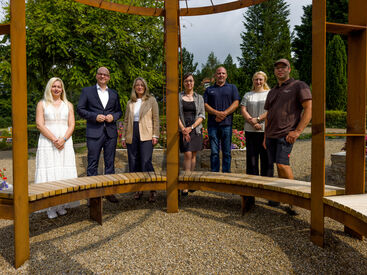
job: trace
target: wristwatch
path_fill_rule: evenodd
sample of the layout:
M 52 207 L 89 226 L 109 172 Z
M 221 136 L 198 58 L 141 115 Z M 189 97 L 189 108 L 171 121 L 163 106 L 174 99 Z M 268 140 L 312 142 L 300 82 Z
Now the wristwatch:
M 191 127 L 192 131 L 194 128 L 194 126 L 192 124 Z
M 260 117 L 258 115 L 257 120 L 257 122 L 260 123 L 261 121 Z

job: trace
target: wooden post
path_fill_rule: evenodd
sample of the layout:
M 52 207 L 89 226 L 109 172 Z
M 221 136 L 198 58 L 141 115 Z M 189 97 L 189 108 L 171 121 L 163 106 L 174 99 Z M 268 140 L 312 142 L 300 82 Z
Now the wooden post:
M 27 90 L 26 67 L 26 38 L 25 15 L 25 0 L 11 0 L 10 7 L 11 22 L 10 26 L 11 48 L 12 102 L 12 122 L 13 130 L 12 134 L 13 142 L 13 175 L 14 197 L 14 223 L 15 245 L 15 267 L 17 268 L 23 264 L 29 257 L 29 227 L 28 204 L 28 157 L 27 134 Z
M 347 134 L 360 134 L 357 136 L 348 136 L 346 148 L 346 194 L 361 194 L 365 192 L 365 144 L 366 118 L 366 90 L 367 84 L 366 35 L 366 31 L 358 31 L 349 33 L 348 40 L 348 90 L 347 113 Z M 367 19 L 366 15 L 367 3 L 365 0 L 349 0 L 349 24 L 356 25 L 367 26 Z M 345 231 L 359 238 L 363 237 L 347 227 L 345 227 Z
M 179 150 L 178 152 L 179 145 L 178 122 L 178 10 L 179 4 L 178 0 L 172 0 L 168 1 L 165 1 L 165 11 L 166 47 L 166 102 L 167 142 L 167 212 L 172 213 L 178 212 L 178 185 L 179 163 Z
M 313 0 L 312 19 L 312 92 L 313 99 L 312 118 L 312 167 L 311 190 L 311 241 L 317 245 L 323 247 L 324 239 L 324 214 L 323 199 L 325 187 L 325 94 L 326 72 L 326 0 Z
M 97 198 L 92 198 L 89 200 L 90 206 L 90 218 L 94 220 L 100 224 L 101 225 L 102 225 L 103 219 L 103 201 L 102 197 L 95 197 Z

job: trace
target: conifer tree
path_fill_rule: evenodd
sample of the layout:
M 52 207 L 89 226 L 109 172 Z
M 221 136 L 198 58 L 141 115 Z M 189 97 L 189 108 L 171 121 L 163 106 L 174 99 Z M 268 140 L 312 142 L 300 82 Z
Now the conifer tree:
M 312 5 L 308 5 L 303 7 L 304 14 L 301 19 L 302 24 L 295 26 L 295 33 L 296 35 L 293 40 L 292 45 L 294 53 L 295 66 L 299 72 L 299 78 L 304 81 L 311 86 L 312 78 L 312 17 Z
M 296 25 L 294 29 L 295 31 L 295 35 L 292 44 L 293 50 L 295 54 L 295 68 L 299 71 L 299 75 L 300 79 L 311 85 L 312 79 L 312 5 L 308 5 L 303 7 L 304 13 L 301 19 L 301 25 Z M 327 0 L 327 22 L 344 23 L 348 23 L 348 0 Z M 333 35 L 328 33 L 327 36 L 327 43 L 333 39 Z M 347 40 L 343 39 L 345 45 L 347 48 Z
M 326 79 L 326 108 L 329 110 L 346 110 L 347 83 L 346 74 L 347 76 L 347 57 L 344 43 L 342 39 L 339 35 L 334 35 L 333 39 L 329 43 L 327 48 L 327 52 L 326 61 L 327 62 L 326 71 L 327 78 Z
M 242 41 L 241 45 L 242 55 L 239 59 L 242 72 L 248 78 L 241 84 L 246 86 L 245 89 L 251 88 L 251 77 L 254 72 L 261 70 L 267 73 L 269 78 L 268 83 L 273 86 L 276 82 L 273 72 L 273 65 L 276 60 L 282 58 L 286 58 L 290 60 L 291 56 L 291 37 L 289 27 L 289 21 L 288 17 L 290 13 L 288 4 L 283 0 L 271 0 L 249 7 L 244 16 L 243 22 L 245 29 L 241 34 Z

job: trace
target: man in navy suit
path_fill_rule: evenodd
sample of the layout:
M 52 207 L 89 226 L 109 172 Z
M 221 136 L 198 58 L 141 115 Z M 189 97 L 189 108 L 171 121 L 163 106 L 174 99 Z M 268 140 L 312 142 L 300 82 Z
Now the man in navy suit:
M 87 120 L 86 134 L 88 153 L 88 159 L 87 176 L 94 176 L 98 174 L 98 165 L 100 154 L 103 147 L 104 154 L 105 174 L 115 174 L 114 161 L 118 135 L 117 130 L 116 121 L 122 116 L 122 112 L 118 93 L 114 90 L 107 87 L 107 84 L 110 79 L 110 74 L 108 69 L 104 67 L 100 67 L 96 74 L 97 84 L 90 87 L 83 88 L 78 104 L 77 109 L 78 114 L 83 118 Z M 115 196 L 105 196 L 110 202 L 118 202 Z

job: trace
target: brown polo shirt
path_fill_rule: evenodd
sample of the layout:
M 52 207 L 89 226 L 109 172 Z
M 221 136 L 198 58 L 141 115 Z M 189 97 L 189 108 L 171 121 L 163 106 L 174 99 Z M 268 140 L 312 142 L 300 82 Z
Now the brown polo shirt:
M 268 111 L 267 118 L 267 123 L 265 131 L 267 138 L 280 138 L 286 136 L 291 131 L 295 130 L 300 120 L 303 108 L 302 103 L 312 99 L 310 88 L 305 82 L 291 78 L 285 82 L 280 86 L 278 85 L 271 89 L 267 97 L 265 104 L 264 109 Z

